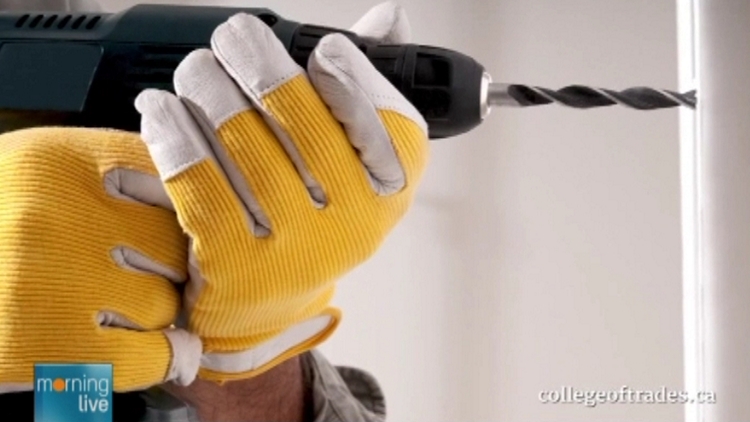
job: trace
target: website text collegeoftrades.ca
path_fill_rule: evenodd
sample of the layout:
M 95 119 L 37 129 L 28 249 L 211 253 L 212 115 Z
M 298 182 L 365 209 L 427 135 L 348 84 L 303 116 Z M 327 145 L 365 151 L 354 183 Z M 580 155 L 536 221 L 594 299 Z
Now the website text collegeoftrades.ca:
M 556 390 L 541 390 L 538 397 L 541 403 L 548 404 L 581 404 L 591 408 L 601 404 L 712 404 L 716 402 L 716 393 L 708 391 L 691 392 L 671 390 L 664 386 L 653 390 L 646 390 L 632 389 L 627 386 L 623 386 L 619 389 L 613 390 L 587 390 L 579 389 L 569 386 L 563 386 Z

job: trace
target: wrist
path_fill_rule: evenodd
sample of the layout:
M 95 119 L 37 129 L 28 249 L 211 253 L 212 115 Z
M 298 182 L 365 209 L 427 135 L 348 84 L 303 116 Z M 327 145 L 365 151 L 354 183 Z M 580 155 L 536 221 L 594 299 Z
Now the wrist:
M 173 383 L 164 384 L 161 388 L 194 409 L 203 422 L 230 420 L 239 422 L 261 420 L 303 421 L 306 408 L 306 395 L 301 360 L 296 356 L 256 377 L 219 384 L 215 382 L 199 378 L 188 386 L 179 386 Z

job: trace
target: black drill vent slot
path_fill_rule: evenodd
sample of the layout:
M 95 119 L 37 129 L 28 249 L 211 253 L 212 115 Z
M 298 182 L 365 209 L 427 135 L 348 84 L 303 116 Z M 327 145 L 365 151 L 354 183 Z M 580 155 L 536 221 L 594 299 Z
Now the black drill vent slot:
M 197 48 L 194 46 L 141 46 L 139 49 L 139 54 L 126 69 L 126 85 L 138 91 L 148 88 L 153 88 L 158 86 L 161 89 L 173 90 L 172 82 L 174 70 L 184 59 L 190 52 Z
M 101 21 L 101 16 L 97 15 L 82 15 L 78 16 L 72 15 L 58 15 L 54 14 L 50 15 L 40 14 L 33 15 L 29 14 L 25 14 L 18 19 L 15 24 L 15 28 L 22 28 L 48 30 L 94 30 Z

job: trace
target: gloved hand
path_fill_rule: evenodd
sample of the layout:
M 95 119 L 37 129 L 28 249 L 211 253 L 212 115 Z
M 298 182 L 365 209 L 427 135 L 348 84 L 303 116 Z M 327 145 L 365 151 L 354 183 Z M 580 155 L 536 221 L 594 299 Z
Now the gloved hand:
M 189 330 L 198 334 L 205 344 L 199 377 L 220 381 L 254 376 L 290 357 L 314 347 L 331 334 L 340 319 L 340 311 L 329 306 L 337 278 L 372 255 L 409 206 L 426 163 L 428 152 L 427 125 L 416 109 L 373 67 L 366 57 L 343 35 L 330 35 L 321 40 L 310 59 L 307 71 L 297 66 L 268 27 L 255 17 L 239 14 L 217 28 L 212 38 L 212 49 L 199 50 L 188 56 L 175 72 L 176 96 L 156 89 L 143 92 L 135 102 L 142 115 L 142 135 L 174 205 L 181 226 L 190 237 L 190 280 L 185 293 L 185 306 Z M 353 28 L 372 37 L 391 42 L 404 42 L 409 28 L 401 9 L 389 2 L 374 9 Z
M 179 312 L 180 298 L 174 283 L 186 281 L 187 242 L 169 207 L 169 202 L 144 145 L 137 135 L 122 132 L 71 128 L 43 128 L 13 132 L 0 136 L 0 319 L 0 393 L 33 389 L 34 363 L 113 363 L 114 391 L 138 390 L 172 379 L 186 386 L 196 377 L 202 349 L 199 337 L 180 329 L 169 328 Z

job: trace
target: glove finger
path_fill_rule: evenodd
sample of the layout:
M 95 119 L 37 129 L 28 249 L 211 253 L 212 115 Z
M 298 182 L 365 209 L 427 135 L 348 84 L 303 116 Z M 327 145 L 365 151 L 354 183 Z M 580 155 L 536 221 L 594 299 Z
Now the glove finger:
M 409 180 L 414 180 L 421 172 L 426 154 L 427 124 L 416 108 L 377 71 L 362 52 L 342 34 L 331 34 L 321 40 L 311 56 L 308 67 L 309 76 L 317 91 L 327 104 L 335 117 L 344 127 L 350 141 L 357 151 L 361 160 L 367 169 L 373 189 L 380 195 L 388 195 L 400 191 Z M 394 131 L 404 134 L 394 136 Z
M 104 176 L 104 186 L 107 193 L 112 197 L 126 201 L 159 207 L 165 209 L 174 211 L 174 208 L 162 183 L 157 176 L 130 168 L 115 168 L 108 171 Z
M 105 253 L 126 267 L 164 276 L 174 282 L 185 281 L 186 241 L 170 207 L 168 199 L 145 147 L 138 135 L 125 132 L 103 132 L 99 130 L 79 128 L 43 128 L 30 130 L 5 138 L 0 180 L 26 181 L 3 184 L 1 196 L 10 209 L 24 209 L 44 203 L 55 204 L 35 215 L 44 222 L 23 228 L 23 236 L 38 241 L 44 257 L 51 255 L 50 244 L 58 245 L 54 249 L 70 260 L 79 260 L 69 264 L 75 267 L 86 258 L 86 250 L 96 245 L 96 254 Z M 29 167 L 19 172 L 19 163 L 27 163 Z M 2 220 L 11 226 L 14 220 L 7 217 Z M 71 233 L 75 236 L 64 236 L 60 233 Z M 111 278 L 105 273 L 101 280 Z M 31 246 L 24 244 L 24 251 Z
M 339 124 L 330 113 L 307 79 L 304 70 L 297 65 L 268 26 L 258 19 L 250 15 L 240 14 L 234 16 L 217 28 L 212 37 L 212 49 L 218 61 L 253 103 L 286 151 L 302 176 L 309 171 L 328 196 L 337 187 L 362 180 L 367 185 L 358 160 Z M 311 195 L 315 201 L 320 203 L 325 198 L 320 198 L 313 189 Z
M 350 30 L 360 36 L 381 44 L 401 44 L 411 42 L 411 27 L 404 9 L 399 5 L 391 0 L 380 4 L 373 7 L 352 26 Z
M 116 202 L 113 206 L 121 209 L 125 212 L 111 214 L 111 229 L 119 231 L 112 237 L 119 239 L 120 244 L 110 250 L 110 256 L 120 267 L 134 272 L 160 275 L 174 283 L 186 282 L 187 275 L 185 270 L 187 242 L 178 223 L 175 219 L 173 207 L 162 183 L 157 176 L 146 173 L 139 169 L 118 167 L 110 170 L 104 176 L 104 185 L 106 193 Z M 145 149 L 142 140 L 138 139 L 138 147 Z M 158 227 L 160 235 L 154 236 L 154 227 Z M 129 227 L 124 232 L 121 227 Z
M 249 98 L 277 138 L 292 161 L 310 196 L 317 205 L 321 205 L 326 201 L 321 185 L 315 178 L 287 132 L 262 104 L 262 96 L 288 80 L 305 72 L 289 56 L 277 38 L 263 22 L 251 15 L 240 14 L 233 17 L 217 28 L 212 37 L 212 48 L 218 60 L 226 71 Z
M 141 134 L 175 208 L 180 224 L 191 238 L 201 240 L 208 236 L 215 238 L 225 238 L 244 234 L 255 226 L 254 219 L 240 201 L 227 177 L 217 163 L 203 132 L 186 107 L 177 97 L 168 92 L 155 90 L 145 90 L 136 99 L 136 108 L 142 114 Z M 206 219 L 206 207 L 210 207 L 211 219 Z M 221 221 L 223 224 L 212 224 L 212 221 Z
M 94 300 L 95 309 L 100 309 L 95 318 L 100 327 L 114 326 L 132 328 L 142 330 L 153 330 L 164 329 L 174 322 L 180 311 L 181 305 L 181 299 L 180 292 L 170 283 L 160 276 L 129 271 L 129 273 L 122 273 L 117 275 L 120 284 L 111 286 L 105 294 L 99 293 Z M 69 300 L 71 309 L 75 307 L 75 296 L 60 300 Z M 123 270 L 115 269 L 110 269 L 110 274 Z
M 109 197 L 104 200 L 112 202 L 106 209 L 108 226 L 96 229 L 107 231 L 103 234 L 118 242 L 109 252 L 112 259 L 122 268 L 135 272 L 161 275 L 173 283 L 183 283 L 187 277 L 185 268 L 187 245 L 187 241 L 175 217 L 174 210 L 162 183 L 156 175 L 145 173 L 141 169 L 118 167 L 105 172 L 103 182 L 105 190 Z M 144 150 L 144 158 L 148 159 L 142 140 L 139 138 L 130 144 Z M 125 153 L 128 144 L 122 144 L 121 151 Z M 82 225 L 89 216 L 81 215 Z
M 70 325 L 69 332 L 85 336 L 90 330 L 89 324 L 105 327 L 113 326 L 143 329 L 162 329 L 168 327 L 175 319 L 180 309 L 180 295 L 173 285 L 159 276 L 124 273 L 113 266 L 103 271 L 77 271 L 72 278 L 57 279 L 53 273 L 26 277 L 22 283 L 11 281 L 10 277 L 0 280 L 0 300 L 4 305 L 0 310 L 0 332 L 3 338 L 14 338 L 9 334 L 17 334 L 23 337 L 33 337 L 35 341 L 48 341 L 47 336 L 54 333 L 55 327 Z M 120 282 L 103 289 L 75 283 L 77 279 L 105 280 L 114 276 Z M 54 298 L 53 305 L 40 307 L 35 301 L 39 298 Z M 83 318 L 88 324 L 75 329 L 75 324 Z
M 33 390 L 34 364 L 38 362 L 63 363 L 111 363 L 113 367 L 113 389 L 119 392 L 140 390 L 169 381 L 188 386 L 194 379 L 199 369 L 202 352 L 202 344 L 198 336 L 181 329 L 169 329 L 162 331 L 139 331 L 126 328 L 105 328 L 93 332 L 91 324 L 86 324 L 86 330 L 77 330 L 73 327 L 48 327 L 48 341 L 33 337 L 33 344 L 20 345 L 16 347 L 5 347 L 4 352 L 0 359 L 0 393 Z M 63 334 L 70 340 L 62 344 L 59 340 L 60 334 Z
M 258 236 L 265 236 L 271 231 L 271 220 L 265 213 L 275 216 L 286 211 L 283 204 L 276 204 L 279 198 L 293 197 L 292 203 L 305 203 L 310 195 L 286 153 L 251 103 L 218 62 L 210 50 L 197 50 L 186 57 L 175 72 L 174 82 L 176 91 L 203 129 L 217 158 L 235 191 L 257 223 L 254 233 Z
M 165 278 L 173 283 L 182 283 L 186 281 L 186 272 L 184 267 L 166 265 L 131 247 L 119 245 L 110 250 L 110 255 L 116 264 L 122 268 L 135 272 L 147 274 L 153 274 Z M 186 244 L 180 243 L 179 245 L 175 245 L 173 250 L 186 251 Z M 173 259 L 174 263 L 179 262 L 184 264 L 185 260 Z
M 162 331 L 153 331 L 141 332 L 119 328 L 104 329 L 100 337 L 101 348 L 94 354 L 81 353 L 75 356 L 78 362 L 96 361 L 108 356 L 112 356 L 114 389 L 121 392 L 145 389 L 152 386 L 166 382 L 173 381 L 181 385 L 189 385 L 195 378 L 199 369 L 202 352 L 202 344 L 199 337 L 182 329 L 170 329 Z

